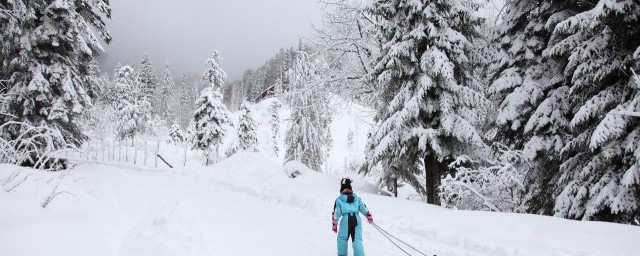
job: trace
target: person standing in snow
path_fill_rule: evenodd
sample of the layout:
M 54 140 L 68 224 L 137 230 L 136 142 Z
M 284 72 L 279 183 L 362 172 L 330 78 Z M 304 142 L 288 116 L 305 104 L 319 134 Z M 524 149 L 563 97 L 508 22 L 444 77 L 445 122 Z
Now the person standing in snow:
M 364 250 L 362 242 L 362 223 L 358 213 L 365 215 L 369 223 L 373 223 L 373 217 L 361 199 L 353 193 L 351 185 L 351 180 L 347 178 L 341 179 L 340 196 L 335 200 L 333 213 L 332 214 L 332 230 L 334 233 L 338 233 L 337 242 L 338 256 L 348 256 L 348 239 L 351 237 L 354 254 L 356 256 L 364 256 Z M 338 231 L 338 224 L 340 225 L 339 232 Z

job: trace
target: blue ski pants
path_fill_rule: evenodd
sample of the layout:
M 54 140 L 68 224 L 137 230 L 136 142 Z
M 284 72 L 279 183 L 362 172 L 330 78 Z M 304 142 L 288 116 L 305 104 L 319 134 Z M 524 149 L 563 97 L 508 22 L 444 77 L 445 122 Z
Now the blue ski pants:
M 340 221 L 340 225 L 338 234 L 337 238 L 337 242 L 338 256 L 348 256 L 348 241 L 351 237 L 354 256 L 364 256 L 364 250 L 362 242 L 362 225 L 360 217 L 357 213 L 351 213 L 343 216 Z

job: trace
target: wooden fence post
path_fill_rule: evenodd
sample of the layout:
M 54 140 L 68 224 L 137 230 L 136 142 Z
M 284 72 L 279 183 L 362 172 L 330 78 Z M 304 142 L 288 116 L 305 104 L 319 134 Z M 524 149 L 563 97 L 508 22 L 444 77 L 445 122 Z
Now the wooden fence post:
M 125 139 L 125 162 L 128 163 L 128 156 L 129 148 Z
M 184 142 L 183 158 L 183 166 L 187 167 L 186 166 L 187 157 L 186 159 L 187 154 L 187 142 Z
M 154 166 L 156 169 L 158 166 L 158 159 L 157 155 L 159 154 L 160 142 L 160 140 L 157 140 L 157 144 L 154 156 L 155 161 Z
M 134 149 L 134 157 L 133 162 L 135 166 L 137 163 L 137 151 L 138 153 L 136 142 L 135 144 L 135 139 L 131 139 L 134 141 L 132 142 Z
M 104 139 L 101 139 L 100 147 L 101 149 L 102 157 L 102 161 L 105 162 L 106 162 L 105 157 L 104 143 Z
M 144 143 L 144 166 L 146 166 L 147 162 L 148 152 L 147 141 L 145 138 Z

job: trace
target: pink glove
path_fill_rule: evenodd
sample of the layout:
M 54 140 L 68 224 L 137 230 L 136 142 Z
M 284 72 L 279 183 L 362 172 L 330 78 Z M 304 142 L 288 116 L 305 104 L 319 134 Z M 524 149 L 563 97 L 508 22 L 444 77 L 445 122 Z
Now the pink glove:
M 338 233 L 337 232 L 338 221 L 334 220 L 332 222 L 332 230 L 334 233 Z
M 373 218 L 371 214 L 372 213 L 367 213 L 366 217 L 368 221 L 370 224 L 373 223 Z

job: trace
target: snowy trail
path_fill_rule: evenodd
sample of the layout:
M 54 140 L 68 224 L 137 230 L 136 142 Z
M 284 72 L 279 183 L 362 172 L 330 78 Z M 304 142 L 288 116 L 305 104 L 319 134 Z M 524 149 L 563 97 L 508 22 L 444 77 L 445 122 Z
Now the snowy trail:
M 73 255 L 278 255 L 336 255 L 336 236 L 330 230 L 330 211 L 337 193 L 339 177 L 316 173 L 307 173 L 295 179 L 288 179 L 279 165 L 258 154 L 240 154 L 214 167 L 184 170 L 150 170 L 102 165 L 86 165 L 78 168 L 61 187 L 75 196 L 58 197 L 46 211 L 38 207 L 42 197 L 49 192 L 52 184 L 44 182 L 57 174 L 35 172 L 29 183 L 10 193 L 0 192 L 0 206 L 6 205 L 0 213 L 0 255 Z M 426 253 L 442 256 L 568 256 L 637 255 L 640 245 L 637 241 L 640 231 L 637 227 L 607 223 L 570 221 L 556 218 L 530 215 L 456 211 L 405 200 L 376 195 L 374 187 L 365 183 L 354 183 L 354 188 L 373 212 L 376 223 Z M 401 256 L 405 254 L 394 247 L 369 224 L 363 226 L 365 250 L 369 256 Z M 7 176 L 13 171 L 0 168 L 0 179 Z
M 128 214 L 139 219 L 131 227 L 120 251 L 120 255 L 299 255 L 302 251 L 306 255 L 335 255 L 335 235 L 330 231 L 328 218 L 332 201 L 324 202 L 327 206 L 321 213 L 290 205 L 296 199 L 294 195 L 276 196 L 270 193 L 260 194 L 258 190 L 237 186 L 220 181 L 187 175 L 160 173 L 137 173 L 136 180 L 130 179 L 130 184 L 123 184 L 120 180 L 113 183 L 139 188 L 132 196 L 130 188 L 120 190 L 116 200 L 124 204 L 123 209 L 139 209 Z M 403 255 L 390 248 L 372 245 L 385 241 L 372 242 L 370 251 L 378 251 L 369 255 Z M 109 177 L 127 177 L 126 171 L 122 174 L 115 174 L 110 170 Z M 100 189 L 109 190 L 112 184 L 106 181 Z M 372 228 L 366 227 L 369 232 L 373 232 Z M 137 180 L 144 180 L 142 185 Z M 140 207 L 141 202 L 147 206 Z M 149 197 L 156 199 L 148 201 Z
M 315 236 L 308 236 L 306 232 L 321 232 L 320 226 L 308 224 L 304 212 L 259 201 L 253 197 L 219 188 L 207 181 L 194 182 L 194 178 L 188 176 L 170 175 L 178 177 L 167 177 L 175 187 L 147 186 L 155 196 L 163 199 L 153 203 L 153 208 L 141 217 L 139 223 L 133 226 L 128 239 L 124 243 L 121 255 L 299 255 L 299 251 L 306 251 L 311 249 L 321 255 L 331 254 L 331 248 L 314 241 Z M 136 199 L 132 198 L 132 204 L 147 197 L 146 196 Z M 147 177 L 153 179 L 157 177 Z

